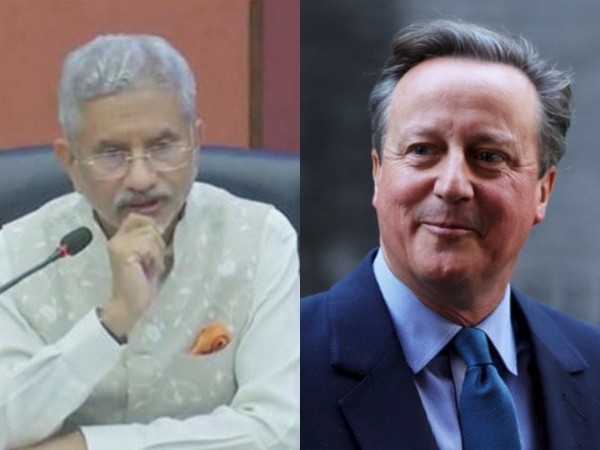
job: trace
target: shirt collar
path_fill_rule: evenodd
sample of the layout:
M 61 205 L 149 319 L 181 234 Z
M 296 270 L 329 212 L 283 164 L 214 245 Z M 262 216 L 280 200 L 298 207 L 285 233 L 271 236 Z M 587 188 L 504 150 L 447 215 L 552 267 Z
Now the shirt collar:
M 383 256 L 383 252 L 379 251 L 373 263 L 374 274 L 392 319 L 401 346 L 411 370 L 415 374 L 422 370 L 451 340 L 462 327 L 448 320 L 431 309 L 419 300 L 410 289 L 391 272 Z M 476 326 L 486 333 L 499 355 L 502 361 L 511 374 L 517 375 L 517 356 L 515 340 L 511 319 L 510 304 L 510 285 L 507 285 L 503 298 L 494 311 Z

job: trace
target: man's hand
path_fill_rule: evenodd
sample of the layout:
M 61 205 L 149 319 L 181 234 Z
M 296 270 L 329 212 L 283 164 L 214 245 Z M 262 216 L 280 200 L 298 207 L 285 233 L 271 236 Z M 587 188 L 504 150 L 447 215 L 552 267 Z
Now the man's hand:
M 103 312 L 102 321 L 116 336 L 127 336 L 140 317 L 147 309 L 155 298 L 160 277 L 164 269 L 165 244 L 160 232 L 151 218 L 139 214 L 132 213 L 124 221 L 117 232 L 108 243 L 108 250 L 112 273 L 113 290 L 112 295 Z
M 84 437 L 80 431 L 76 431 L 76 432 L 66 435 L 54 438 L 51 438 L 33 446 L 24 447 L 14 450 L 87 450 L 87 446 Z

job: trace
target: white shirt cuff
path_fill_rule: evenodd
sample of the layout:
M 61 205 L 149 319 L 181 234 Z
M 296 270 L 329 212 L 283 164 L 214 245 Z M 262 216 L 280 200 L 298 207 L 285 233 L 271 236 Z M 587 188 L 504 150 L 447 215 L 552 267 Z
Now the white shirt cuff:
M 84 436 L 88 450 L 114 450 L 115 448 L 131 450 L 138 450 L 142 449 L 142 443 L 141 438 L 135 429 L 139 426 L 134 424 L 129 424 L 125 425 L 116 425 L 81 427 L 81 431 Z

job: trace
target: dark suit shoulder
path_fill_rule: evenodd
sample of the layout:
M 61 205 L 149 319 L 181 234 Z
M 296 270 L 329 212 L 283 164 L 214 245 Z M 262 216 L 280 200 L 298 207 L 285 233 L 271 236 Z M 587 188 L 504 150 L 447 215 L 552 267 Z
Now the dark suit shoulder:
M 357 268 L 328 290 L 301 300 L 301 440 L 303 448 L 337 450 L 367 449 L 392 450 L 404 448 L 434 449 L 436 445 L 413 380 L 413 376 L 400 347 L 390 315 L 374 275 L 372 266 L 375 252 L 371 252 Z
M 588 368 L 590 373 L 600 375 L 600 331 L 600 327 L 555 309 L 536 300 L 527 297 L 514 291 L 514 297 L 525 318 L 528 327 L 533 337 L 534 344 L 542 346 L 568 369 L 574 372 Z
M 307 325 L 313 323 L 311 319 L 315 317 L 315 315 L 323 314 L 329 291 L 325 291 L 320 293 L 305 297 L 302 298 L 300 304 L 302 319 L 306 319 Z
M 527 297 L 517 292 L 513 292 L 513 297 L 517 311 L 512 315 L 522 313 L 529 332 L 540 392 L 539 401 L 544 414 L 547 436 L 548 448 L 557 449 L 569 448 L 596 449 L 600 440 L 600 388 L 597 381 L 600 377 L 600 328 L 592 324 L 559 311 L 540 302 Z
M 600 355 L 600 347 L 597 342 L 600 342 L 600 327 L 587 321 L 558 310 L 538 300 L 516 293 L 518 299 L 523 309 L 527 311 L 528 320 L 535 324 L 545 319 L 549 319 L 563 335 L 579 348 L 588 349 L 594 352 L 595 354 Z
M 332 333 L 328 309 L 328 304 L 331 299 L 328 291 L 322 293 L 303 298 L 301 302 L 301 434 L 302 448 L 338 450 L 358 448 L 353 436 L 349 431 L 339 408 L 338 401 L 354 387 L 355 383 L 338 374 L 331 361 Z
M 391 342 L 395 343 L 396 339 L 391 319 L 373 272 L 372 264 L 376 253 L 375 250 L 368 254 L 358 266 L 328 290 L 302 299 L 301 304 L 301 337 L 303 349 L 318 346 L 319 363 L 323 362 L 323 357 L 327 358 L 326 363 L 355 372 L 364 374 L 373 363 L 372 359 L 388 348 Z M 308 364 L 318 355 L 308 354 L 302 364 Z
M 300 305 L 301 311 L 301 338 L 302 344 L 301 361 L 302 367 L 307 364 L 317 363 L 316 359 L 322 364 L 327 364 L 329 350 L 328 343 L 330 334 L 327 308 L 328 294 L 326 292 L 301 299 Z
M 600 327 L 587 321 L 568 314 L 541 303 L 539 303 L 539 307 L 545 311 L 564 331 L 575 337 L 585 337 L 586 339 L 593 338 L 600 339 Z M 600 346 L 596 346 L 600 351 Z

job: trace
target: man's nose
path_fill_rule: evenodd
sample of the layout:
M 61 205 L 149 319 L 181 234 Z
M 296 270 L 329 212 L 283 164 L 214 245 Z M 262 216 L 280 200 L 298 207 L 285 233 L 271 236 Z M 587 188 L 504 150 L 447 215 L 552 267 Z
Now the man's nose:
M 145 191 L 155 186 L 157 182 L 157 173 L 152 167 L 149 160 L 143 155 L 139 155 L 139 156 L 131 159 L 128 164 L 127 171 L 124 180 L 124 187 L 131 190 L 138 191 Z
M 471 169 L 462 150 L 449 150 L 445 157 L 438 166 L 438 172 L 434 188 L 434 194 L 440 198 L 450 203 L 453 203 L 473 198 L 474 193 L 472 175 Z

